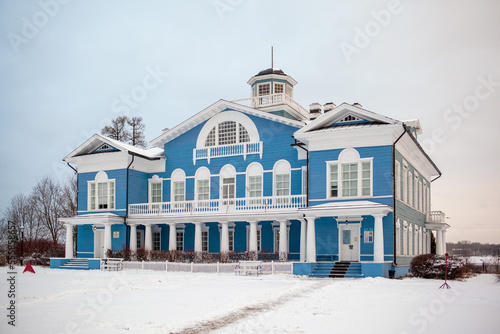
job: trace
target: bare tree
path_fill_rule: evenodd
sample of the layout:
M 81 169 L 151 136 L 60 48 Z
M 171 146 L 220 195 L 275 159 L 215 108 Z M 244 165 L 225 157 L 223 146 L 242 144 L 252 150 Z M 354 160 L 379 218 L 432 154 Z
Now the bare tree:
M 7 209 L 5 215 L 7 219 L 17 223 L 18 231 L 20 231 L 19 227 L 24 226 L 24 238 L 30 240 L 34 240 L 42 238 L 46 236 L 46 233 L 44 227 L 37 218 L 35 199 L 32 195 L 17 194 L 11 201 L 11 205 Z
M 128 125 L 131 127 L 131 132 L 130 143 L 134 146 L 145 148 L 147 147 L 147 145 L 144 134 L 145 125 L 142 122 L 143 118 L 141 117 L 131 117 L 133 118 L 127 120 Z
M 58 242 L 63 229 L 64 229 L 63 225 L 58 219 L 61 215 L 63 211 L 62 208 L 62 192 L 60 187 L 54 180 L 49 177 L 45 177 L 37 183 L 33 189 L 33 193 L 32 193 L 35 203 L 37 217 L 40 222 L 47 230 L 54 243 Z
M 128 142 L 130 139 L 130 133 L 127 128 L 128 118 L 125 116 L 120 116 L 112 120 L 112 124 L 110 126 L 106 126 L 101 130 L 101 134 L 105 135 L 113 139 L 123 142 Z
M 65 217 L 71 217 L 77 215 L 77 211 L 78 187 L 78 180 L 76 176 L 77 175 L 73 175 L 62 185 L 61 190 L 62 194 L 61 199 L 61 204 L 62 206 L 61 211 L 61 215 Z

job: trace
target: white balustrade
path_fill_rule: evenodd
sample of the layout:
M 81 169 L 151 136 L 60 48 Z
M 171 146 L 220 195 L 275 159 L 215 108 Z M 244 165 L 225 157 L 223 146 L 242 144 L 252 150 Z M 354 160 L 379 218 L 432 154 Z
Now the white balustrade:
M 268 212 L 299 208 L 306 206 L 306 195 L 292 195 L 288 196 L 259 197 L 251 198 L 219 199 L 201 201 L 164 202 L 160 203 L 151 203 L 129 204 L 129 215 L 135 215 L 164 216 L 167 215 L 187 215 L 203 213 L 221 213 L 244 212 Z
M 432 223 L 430 222 L 445 223 L 446 218 L 445 217 L 445 213 L 441 211 L 430 211 L 427 216 L 427 222 Z
M 309 117 L 309 113 L 307 109 L 306 109 L 288 95 L 283 93 L 274 94 L 263 96 L 259 96 L 242 99 L 235 100 L 231 101 L 248 107 L 257 108 L 271 106 L 275 105 L 284 104 L 288 105 L 298 112 L 307 119 Z
M 209 163 L 211 158 L 215 158 L 222 157 L 235 156 L 242 155 L 246 161 L 246 156 L 250 154 L 259 154 L 261 159 L 263 152 L 263 146 L 262 142 L 246 142 L 248 143 L 243 143 L 227 145 L 215 146 L 201 148 L 197 148 L 193 149 L 193 162 L 195 165 L 196 160 L 203 159 L 207 159 Z

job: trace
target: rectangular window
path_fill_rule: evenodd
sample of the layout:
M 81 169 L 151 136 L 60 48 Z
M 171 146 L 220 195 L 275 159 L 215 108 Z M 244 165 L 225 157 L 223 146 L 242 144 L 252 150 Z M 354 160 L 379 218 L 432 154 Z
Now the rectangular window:
M 137 249 L 140 249 L 144 247 L 143 242 L 143 231 L 139 230 L 136 231 L 137 235 Z
M 408 175 L 408 205 L 413 206 L 413 176 L 411 172 L 409 172 Z
M 228 229 L 229 248 L 229 251 L 234 251 L 234 230 L 230 229 L 229 231 Z
M 248 188 L 248 196 L 251 197 L 262 197 L 262 175 L 257 175 L 259 176 L 249 176 L 248 179 L 249 183 Z
M 201 180 L 197 180 L 197 200 L 200 201 L 208 201 L 210 197 L 209 180 L 207 179 L 199 179 Z
M 346 245 L 350 245 L 351 243 L 351 230 L 343 230 L 343 244 Z
M 206 231 L 202 231 L 202 251 L 204 252 L 208 252 L 208 230 Z
M 184 249 L 184 232 L 182 231 L 177 231 L 176 234 L 176 249 L 179 251 L 183 251 Z
M 403 186 L 402 188 L 403 194 L 402 198 L 404 203 L 408 203 L 408 168 L 405 164 L 403 167 Z
M 151 191 L 151 200 L 150 198 L 151 203 L 157 203 L 162 202 L 162 183 L 158 183 L 156 182 L 154 183 L 150 183 Z
M 395 177 L 394 181 L 395 187 L 395 195 L 396 199 L 401 199 L 401 191 L 400 187 L 401 173 L 401 166 L 398 160 L 395 163 Z
M 184 202 L 185 198 L 185 181 L 174 181 L 173 184 L 174 202 Z
M 115 208 L 115 181 L 110 181 L 106 182 L 89 182 L 89 210 L 107 210 Z
M 270 95 L 270 84 L 268 83 L 266 84 L 262 84 L 258 85 L 258 96 L 261 96 Z
M 349 164 L 342 164 L 342 196 L 347 197 L 358 196 L 358 163 L 351 163 Z
M 290 195 L 290 175 L 288 174 L 277 174 L 276 177 L 276 196 L 286 196 Z
M 330 167 L 330 197 L 338 197 L 338 165 L 336 164 L 331 164 Z
M 415 209 L 418 209 L 419 204 L 418 203 L 419 194 L 418 193 L 418 176 L 419 175 L 415 174 L 414 179 L 414 186 L 413 184 L 414 190 L 414 203 L 413 205 Z
M 161 250 L 161 232 L 153 232 L 153 250 Z
M 370 196 L 371 194 L 371 163 L 369 162 L 363 162 L 362 165 L 362 196 Z
M 280 94 L 284 93 L 284 84 L 280 83 L 275 83 L 274 86 L 274 94 Z
M 226 145 L 235 144 L 237 139 L 236 127 L 237 123 L 233 121 L 227 121 L 220 123 L 218 126 L 218 145 Z
M 233 177 L 229 178 L 223 178 L 222 193 L 222 198 L 225 199 L 234 199 L 235 197 L 235 179 L 236 178 Z M 233 205 L 234 201 L 230 200 L 229 201 L 225 201 L 224 200 L 223 205 Z
M 419 204 L 418 206 L 420 211 L 424 211 L 423 206 L 423 196 L 424 198 L 423 190 L 423 186 L 422 181 L 419 181 Z

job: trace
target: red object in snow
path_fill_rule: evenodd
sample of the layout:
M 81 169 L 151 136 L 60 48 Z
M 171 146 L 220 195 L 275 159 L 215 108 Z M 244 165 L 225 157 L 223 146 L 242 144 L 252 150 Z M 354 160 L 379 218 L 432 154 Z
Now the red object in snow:
M 446 288 L 448 289 L 452 288 L 447 284 L 447 263 L 448 253 L 446 253 L 445 256 L 445 282 L 444 284 L 440 286 L 440 289 Z
M 23 272 L 24 273 L 28 271 L 28 272 L 35 273 L 34 269 L 33 268 L 30 263 L 31 262 L 28 262 Z

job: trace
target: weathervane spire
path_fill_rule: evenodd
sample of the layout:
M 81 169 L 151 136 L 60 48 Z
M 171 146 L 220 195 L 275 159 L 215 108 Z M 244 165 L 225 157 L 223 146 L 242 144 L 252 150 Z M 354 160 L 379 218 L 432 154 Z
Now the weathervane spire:
M 273 63 L 273 45 L 271 48 L 271 68 L 274 68 Z

